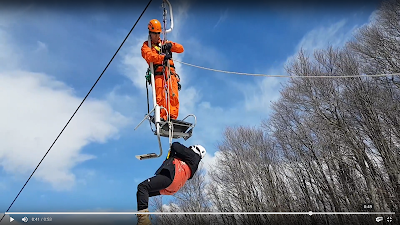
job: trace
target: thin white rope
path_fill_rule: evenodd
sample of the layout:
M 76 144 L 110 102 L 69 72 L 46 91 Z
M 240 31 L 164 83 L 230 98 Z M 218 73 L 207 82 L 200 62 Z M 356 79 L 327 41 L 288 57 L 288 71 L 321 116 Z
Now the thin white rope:
M 167 63 L 167 75 L 168 83 L 167 87 L 168 93 L 168 113 L 169 137 L 169 145 L 171 149 L 172 144 L 173 130 L 173 126 L 171 120 L 171 98 L 170 94 L 171 95 L 170 91 L 172 91 L 173 93 L 171 79 L 171 74 L 169 60 Z
M 275 77 L 281 77 L 302 78 L 341 78 L 362 77 L 374 77 L 393 76 L 399 76 L 400 74 L 400 73 L 386 74 L 363 75 L 310 75 L 302 76 L 282 75 L 274 75 L 258 74 L 246 73 L 227 71 L 221 70 L 204 67 L 191 64 L 179 61 L 174 59 L 174 62 L 178 62 L 186 65 L 194 67 L 211 71 L 218 72 L 233 74 L 241 75 L 254 76 Z

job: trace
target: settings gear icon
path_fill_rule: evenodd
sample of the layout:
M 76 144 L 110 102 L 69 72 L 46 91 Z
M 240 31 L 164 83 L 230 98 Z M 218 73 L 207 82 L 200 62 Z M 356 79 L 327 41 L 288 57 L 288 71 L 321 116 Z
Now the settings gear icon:
M 25 218 L 22 218 L 22 221 L 26 223 L 28 222 L 28 218 L 27 217 L 23 217 Z

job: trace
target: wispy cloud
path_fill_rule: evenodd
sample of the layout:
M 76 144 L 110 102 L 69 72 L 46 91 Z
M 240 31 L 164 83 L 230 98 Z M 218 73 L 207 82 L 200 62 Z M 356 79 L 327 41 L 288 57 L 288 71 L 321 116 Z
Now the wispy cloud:
M 298 44 L 294 51 L 293 55 L 289 56 L 286 61 L 285 64 L 294 59 L 301 48 L 306 54 L 311 55 L 313 54 L 315 50 L 320 49 L 325 49 L 330 46 L 335 47 L 343 47 L 347 41 L 351 39 L 354 32 L 359 26 L 354 26 L 350 28 L 346 27 L 347 22 L 346 18 L 339 21 L 328 26 L 323 26 L 317 27 L 311 30 L 305 34 Z
M 277 100 L 280 96 L 279 91 L 281 82 L 286 79 L 282 78 L 276 78 L 272 77 L 270 78 L 263 78 L 256 84 L 250 85 L 246 85 L 242 90 L 243 94 L 245 97 L 245 109 L 250 112 L 264 112 L 263 115 L 266 116 L 271 112 L 270 106 L 272 102 Z
M 199 66 L 209 65 L 207 66 L 213 69 L 224 69 L 229 63 L 227 56 L 222 52 L 215 48 L 209 46 L 203 43 L 200 39 L 194 37 L 190 37 L 185 39 L 185 43 L 188 54 L 192 61 L 185 63 L 189 63 Z M 186 69 L 189 69 L 197 73 L 204 72 L 204 70 L 199 70 L 199 68 L 193 68 L 186 65 L 182 65 L 181 63 L 177 62 L 178 66 L 182 66 Z
M 132 119 L 138 117 L 142 117 L 143 113 L 139 112 L 137 110 L 141 104 L 142 103 L 138 97 L 127 93 L 123 93 L 127 85 L 120 84 L 122 85 L 118 85 L 114 86 L 112 90 L 105 95 L 105 98 L 108 103 L 112 106 L 112 108 L 116 110 L 127 117 L 128 117 L 129 114 L 129 121 L 130 125 L 133 122 Z
M 307 33 L 302 39 L 298 45 L 296 50 L 299 50 L 301 48 L 308 52 L 311 52 L 316 49 L 321 49 L 325 48 L 330 45 L 335 46 L 342 46 L 349 37 L 349 33 L 343 30 L 343 29 L 346 24 L 346 20 L 344 19 L 335 23 L 328 27 L 319 27 L 312 30 Z
M 145 74 L 147 70 L 148 65 L 144 58 L 142 57 L 141 53 L 141 49 L 143 42 L 147 40 L 147 32 L 143 32 L 145 33 L 139 38 L 135 38 L 131 45 L 126 48 L 128 50 L 123 50 L 121 54 L 122 54 L 122 61 L 119 67 L 123 75 L 130 79 L 135 87 L 139 89 L 143 94 L 145 90 Z
M 207 153 L 205 158 L 202 161 L 204 168 L 207 172 L 205 176 L 205 180 L 206 182 L 210 182 L 210 177 L 208 172 L 209 172 L 216 168 L 215 167 L 218 161 L 218 160 L 221 156 L 221 155 L 220 151 L 217 151 L 212 154 Z
M 191 2 L 186 0 L 180 0 L 176 2 L 171 2 L 173 10 L 174 23 L 174 27 L 170 34 L 168 32 L 167 36 L 169 40 L 179 40 L 179 38 L 182 34 L 181 31 L 183 27 L 184 29 L 185 24 L 185 20 L 189 17 L 188 12 L 190 8 L 191 4 Z
M 46 44 L 40 41 L 37 41 L 37 47 L 35 51 L 38 52 L 47 52 L 48 50 L 48 48 Z
M 217 22 L 214 26 L 213 28 L 215 29 L 219 24 L 225 21 L 228 17 L 228 8 L 226 9 L 222 12 L 221 11 L 220 16 Z

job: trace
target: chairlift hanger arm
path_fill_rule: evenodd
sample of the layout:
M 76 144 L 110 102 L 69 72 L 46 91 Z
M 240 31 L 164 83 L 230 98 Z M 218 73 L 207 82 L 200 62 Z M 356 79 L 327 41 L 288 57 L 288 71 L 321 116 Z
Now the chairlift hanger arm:
M 169 29 L 163 28 L 166 29 L 165 32 L 166 33 L 168 33 L 172 31 L 173 29 L 174 24 L 173 21 L 173 15 L 172 6 L 168 0 L 163 0 L 163 3 L 167 3 L 169 7 L 170 15 L 170 21 L 171 25 Z M 164 18 L 165 20 L 165 16 L 166 16 L 164 12 Z M 165 8 L 164 11 L 165 13 Z

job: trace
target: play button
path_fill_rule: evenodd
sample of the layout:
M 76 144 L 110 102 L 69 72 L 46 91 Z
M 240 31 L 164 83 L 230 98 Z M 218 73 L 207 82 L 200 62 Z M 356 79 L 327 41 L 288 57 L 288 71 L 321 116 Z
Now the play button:
M 11 216 L 10 218 L 10 222 L 14 221 L 14 220 Z

